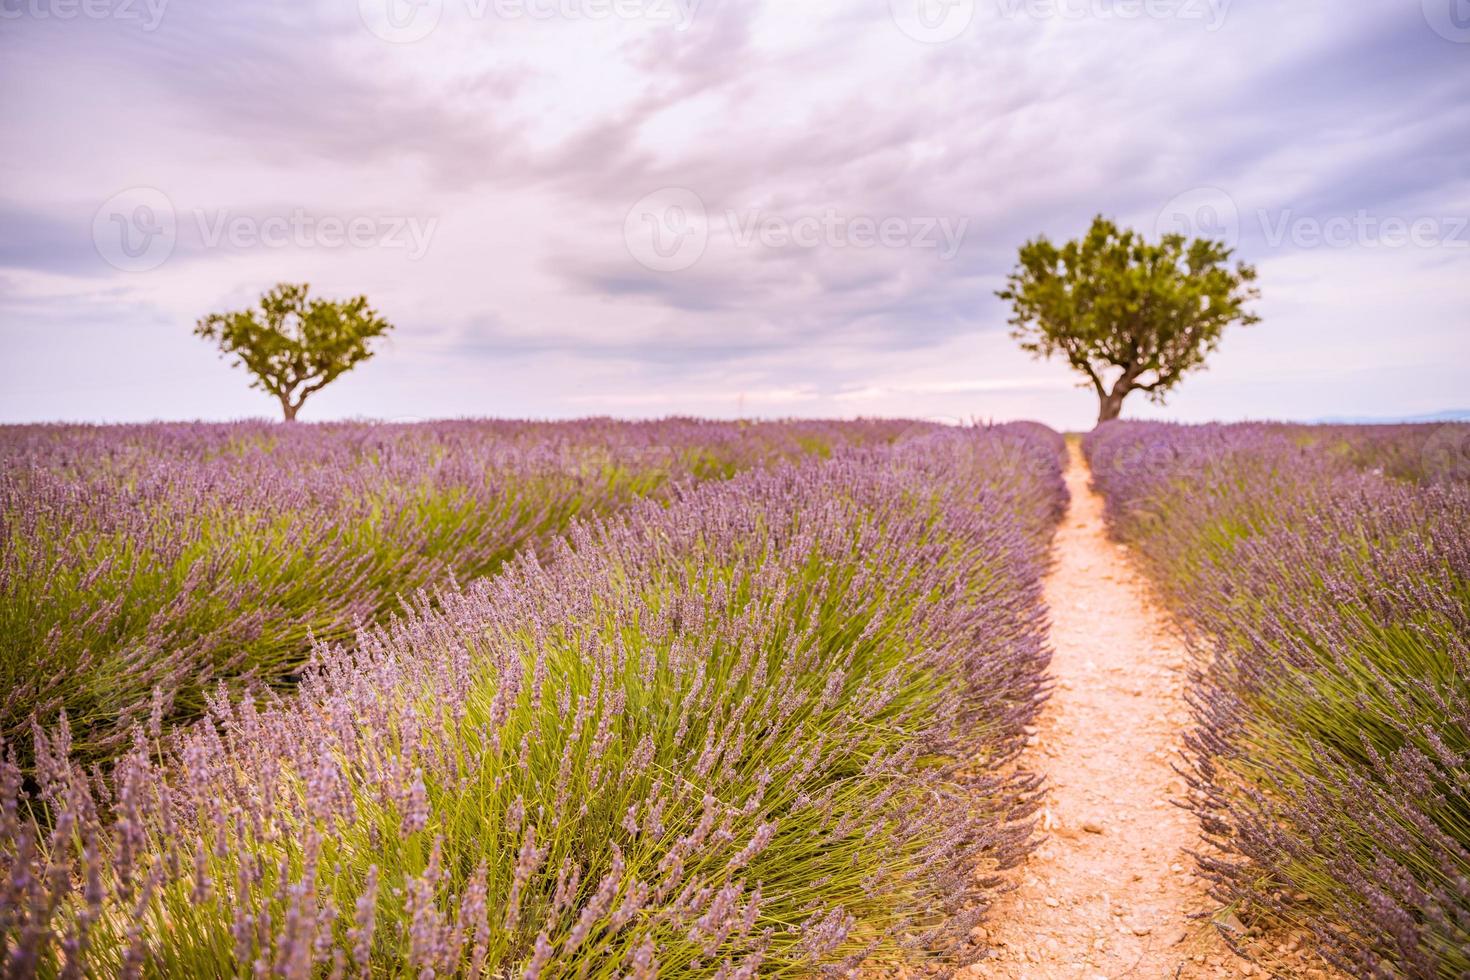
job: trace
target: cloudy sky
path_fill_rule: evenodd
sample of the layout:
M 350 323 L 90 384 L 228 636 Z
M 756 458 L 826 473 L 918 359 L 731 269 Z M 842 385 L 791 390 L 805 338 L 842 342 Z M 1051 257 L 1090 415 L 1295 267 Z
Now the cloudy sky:
M 1260 325 L 1228 334 L 1210 370 L 1187 381 L 1164 410 L 1131 402 L 1124 413 L 1191 419 L 1415 414 L 1470 406 L 1470 4 L 1461 0 L 557 0 L 0 0 L 0 128 L 0 421 L 268 417 L 276 407 L 190 331 L 200 314 L 243 307 L 275 281 L 307 281 L 327 296 L 365 293 L 398 328 L 377 358 L 312 398 L 302 418 L 612 415 L 1030 417 L 1069 427 L 1091 422 L 1096 402 L 1058 363 L 1032 363 L 1010 340 L 996 291 L 1028 236 L 1073 237 L 1100 211 L 1150 234 L 1174 229 L 1227 236 L 1260 271 Z

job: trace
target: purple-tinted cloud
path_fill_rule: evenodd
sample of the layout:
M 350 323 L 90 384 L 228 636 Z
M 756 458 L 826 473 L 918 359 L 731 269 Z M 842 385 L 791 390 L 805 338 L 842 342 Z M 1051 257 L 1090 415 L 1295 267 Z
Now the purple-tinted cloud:
M 1266 323 L 1228 340 L 1212 372 L 1182 389 L 1174 405 L 1183 415 L 1319 415 L 1355 412 L 1384 316 L 1395 317 L 1397 372 L 1374 392 L 1384 414 L 1441 408 L 1446 366 L 1466 359 L 1467 249 L 1454 239 L 1454 221 L 1470 214 L 1470 46 L 1437 34 L 1417 4 L 1174 5 L 1211 16 L 1128 17 L 1112 5 L 1069 0 L 978 0 L 972 22 L 954 39 L 927 44 L 902 31 L 885 4 L 649 0 L 648 16 L 598 19 L 570 0 L 527 2 L 550 18 L 506 16 L 492 0 L 442 0 L 435 28 L 408 44 L 382 40 L 359 12 L 387 2 L 162 3 L 154 27 L 119 17 L 61 19 L 41 0 L 0 24 L 1 119 L 14 149 L 0 164 L 0 344 L 47 365 L 44 385 L 13 357 L 0 374 L 0 418 L 225 416 L 257 403 L 218 394 L 240 381 L 188 332 L 199 313 L 241 305 L 277 279 L 308 279 L 327 292 L 367 292 L 400 327 L 391 350 L 319 400 L 323 412 L 585 414 L 592 398 L 633 411 L 856 413 L 1038 415 L 1064 425 L 1087 421 L 1086 393 L 1070 391 L 1062 366 L 1029 364 L 1005 339 L 1005 311 L 993 295 L 1024 239 L 1075 235 L 1099 211 L 1152 233 L 1163 220 L 1229 210 L 1241 256 L 1261 265 Z M 98 210 L 138 187 L 162 194 L 172 221 L 166 247 L 134 261 L 94 233 L 135 219 Z M 417 248 L 393 248 L 382 233 L 348 245 L 319 229 L 364 220 L 418 222 Z M 654 214 L 648 242 L 629 241 L 639 203 L 674 189 L 698 202 L 700 214 Z M 1382 221 L 1433 223 L 1430 244 L 1384 245 Z M 1293 387 L 1289 368 L 1330 341 L 1333 348 Z M 1366 276 L 1398 300 L 1380 309 L 1359 294 Z M 169 382 L 98 389 L 108 372 Z M 702 236 L 688 254 L 659 255 L 693 231 Z M 1348 239 L 1324 247 L 1320 231 L 1335 220 Z M 295 221 L 310 233 L 261 235 Z M 244 237 L 215 234 L 233 220 Z

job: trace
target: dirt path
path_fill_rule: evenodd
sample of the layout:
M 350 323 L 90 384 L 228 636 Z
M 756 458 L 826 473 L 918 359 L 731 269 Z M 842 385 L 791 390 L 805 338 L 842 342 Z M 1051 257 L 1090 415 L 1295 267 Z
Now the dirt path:
M 1261 970 L 1232 955 L 1209 926 L 1186 916 L 1209 907 L 1186 851 L 1197 844 L 1195 818 L 1171 803 L 1182 796 L 1185 786 L 1170 766 L 1188 718 L 1182 696 L 1186 653 L 1152 599 L 1125 549 L 1106 538 L 1101 498 L 1089 489 L 1087 468 L 1074 444 L 1067 479 L 1073 503 L 1055 539 L 1055 566 L 1045 583 L 1052 624 L 1054 692 L 1031 740 L 1029 767 L 1045 773 L 1050 788 L 1042 826 L 1049 838 L 1018 871 L 1018 888 L 999 899 L 985 925 L 996 956 L 970 969 L 972 976 L 999 978 L 1119 978 L 1228 977 L 1262 975 Z

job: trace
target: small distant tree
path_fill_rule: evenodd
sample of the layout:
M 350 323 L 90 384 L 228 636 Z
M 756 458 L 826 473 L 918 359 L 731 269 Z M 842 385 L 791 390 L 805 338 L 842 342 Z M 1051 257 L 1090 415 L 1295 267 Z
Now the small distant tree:
M 1156 245 L 1098 215 L 1085 237 L 1058 247 L 1042 236 L 1020 248 L 1019 263 L 997 295 L 1013 304 L 1012 331 L 1023 349 L 1043 359 L 1059 354 L 1087 378 L 1099 397 L 1099 423 L 1118 417 L 1125 397 L 1137 389 L 1158 403 L 1187 373 L 1202 366 L 1228 324 L 1255 324 L 1260 318 L 1243 307 L 1258 296 L 1255 268 L 1243 263 L 1230 267 L 1231 249 L 1221 242 L 1168 233 Z
M 263 294 L 256 309 L 209 315 L 199 320 L 193 333 L 217 344 L 223 356 L 232 356 L 255 377 L 250 385 L 277 397 L 286 420 L 294 420 L 306 398 L 372 355 L 369 343 L 392 329 L 392 325 L 371 308 L 363 295 L 343 302 L 308 298 L 309 284 L 282 284 Z

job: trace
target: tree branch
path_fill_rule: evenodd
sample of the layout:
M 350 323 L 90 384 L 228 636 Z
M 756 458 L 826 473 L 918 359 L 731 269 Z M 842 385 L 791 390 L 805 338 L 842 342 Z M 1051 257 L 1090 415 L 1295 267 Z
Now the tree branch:
M 1155 393 L 1166 388 L 1176 380 L 1172 377 L 1160 372 L 1159 377 L 1153 382 L 1146 384 L 1138 384 L 1134 385 L 1135 389 L 1151 393 Z

